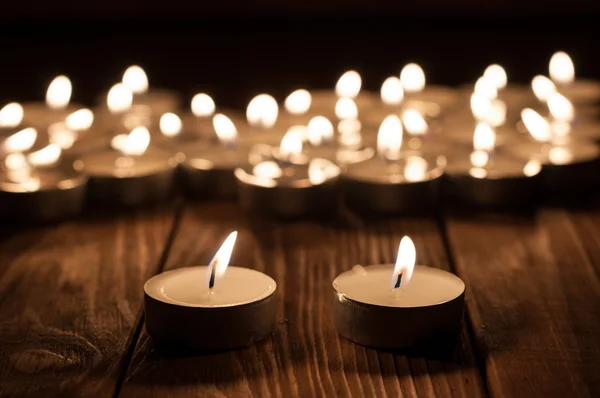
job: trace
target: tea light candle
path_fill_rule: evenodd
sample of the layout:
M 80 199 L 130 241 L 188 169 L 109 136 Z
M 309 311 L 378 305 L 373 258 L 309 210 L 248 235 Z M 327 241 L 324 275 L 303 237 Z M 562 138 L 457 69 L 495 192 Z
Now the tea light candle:
M 0 110 L 0 139 L 6 138 L 14 134 L 23 128 L 20 126 L 23 119 L 24 113 L 23 107 L 18 103 L 14 102 L 4 105 Z
M 190 195 L 197 197 L 230 197 L 237 195 L 237 181 L 233 173 L 236 168 L 245 167 L 249 164 L 247 148 L 239 148 L 237 130 L 233 122 L 226 116 L 219 113 L 213 117 L 214 129 L 220 141 L 216 146 L 204 143 L 191 144 L 181 148 L 186 158 L 180 163 L 184 183 L 187 191 Z
M 459 97 L 456 91 L 448 87 L 437 85 L 426 85 L 426 79 L 425 74 L 421 66 L 415 63 L 409 63 L 403 67 L 400 73 L 400 79 L 404 92 L 404 103 L 410 108 L 418 110 L 421 114 L 430 117 L 438 117 L 442 111 L 454 105 L 457 101 Z
M 156 148 L 148 148 L 150 141 L 150 135 L 146 127 L 137 127 L 126 136 L 117 136 L 124 141 L 114 140 L 113 146 L 117 148 L 83 155 L 75 164 L 76 169 L 90 178 L 88 193 L 90 200 L 98 204 L 118 206 L 131 206 L 155 203 L 165 199 L 171 192 L 175 168 L 177 163 L 172 154 Z
M 156 344 L 190 347 L 204 351 L 219 351 L 249 346 L 271 334 L 276 324 L 276 282 L 268 276 L 258 271 L 246 268 L 228 266 L 237 235 L 237 231 L 229 235 L 208 266 L 187 267 L 165 272 L 151 278 L 144 286 L 146 329 Z
M 410 213 L 430 210 L 437 201 L 438 186 L 442 176 L 445 161 L 444 157 L 425 157 L 399 151 L 402 145 L 402 126 L 399 118 L 394 115 L 390 115 L 382 123 L 378 132 L 377 147 L 378 157 L 348 165 L 341 175 L 341 183 L 344 200 L 350 207 L 360 211 L 375 213 Z
M 560 51 L 552 55 L 549 65 L 549 71 L 550 77 L 557 87 L 558 91 L 571 101 L 577 104 L 585 104 L 600 102 L 600 82 L 595 80 L 575 79 L 575 68 L 572 60 L 567 53 Z
M 4 149 L 8 154 L 4 157 L 0 171 L 0 218 L 17 222 L 47 222 L 60 220 L 78 214 L 84 207 L 87 178 L 76 171 L 73 166 L 73 162 L 67 158 L 61 156 L 61 149 L 56 144 L 52 144 L 35 152 L 31 152 L 27 155 L 12 150 L 25 150 L 33 145 L 35 138 L 35 131 L 32 127 L 21 131 L 10 137 L 3 143 Z
M 272 160 L 264 160 L 251 167 L 235 169 L 235 175 L 238 182 L 238 195 L 242 207 L 254 213 L 284 218 L 293 218 L 305 215 L 322 215 L 335 210 L 337 202 L 336 187 L 340 170 L 338 166 L 326 159 L 312 159 L 308 163 L 304 162 L 302 152 L 302 138 L 294 132 L 289 132 L 283 137 L 279 151 L 273 154 Z
M 369 109 L 377 105 L 378 101 L 376 93 L 361 90 L 362 86 L 362 79 L 359 73 L 354 70 L 348 70 L 339 78 L 335 86 L 335 90 L 313 90 L 311 93 L 312 101 L 309 114 L 324 114 L 327 116 L 333 116 L 338 101 L 343 98 L 352 100 L 358 110 L 364 110 Z
M 342 273 L 333 281 L 334 299 L 334 316 L 337 329 L 342 336 L 358 344 L 374 348 L 393 349 L 421 346 L 455 340 L 460 332 L 464 306 L 465 284 L 459 277 L 440 269 L 423 266 L 415 266 L 416 252 L 413 242 L 406 236 L 401 239 L 396 264 L 373 265 L 364 267 L 355 266 L 353 270 Z
M 239 130 L 239 144 L 242 146 L 250 147 L 258 143 L 274 145 L 280 141 L 285 130 L 281 129 L 281 127 L 277 125 L 279 113 L 279 107 L 276 100 L 271 96 L 267 94 L 259 94 L 252 99 L 249 103 L 246 110 L 246 124 L 238 125 Z
M 67 116 L 84 106 L 70 103 L 72 92 L 72 85 L 70 80 L 67 76 L 61 75 L 54 78 L 47 88 L 45 103 L 39 102 L 29 102 L 23 104 L 24 112 L 24 120 L 27 124 L 37 128 L 44 128 L 53 123 L 64 121 Z
M 126 69 L 122 77 L 122 83 L 132 91 L 133 95 L 133 105 L 142 106 L 148 108 L 152 114 L 160 115 L 167 112 L 171 112 L 177 110 L 181 104 L 181 100 L 178 94 L 174 91 L 154 88 L 150 89 L 147 75 L 141 67 L 136 65 L 132 65 Z

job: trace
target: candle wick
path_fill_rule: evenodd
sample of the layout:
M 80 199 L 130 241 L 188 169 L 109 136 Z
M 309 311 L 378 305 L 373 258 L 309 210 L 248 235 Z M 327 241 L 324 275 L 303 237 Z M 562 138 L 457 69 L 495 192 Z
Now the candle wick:
M 214 258 L 211 262 L 209 266 L 211 269 L 211 271 L 209 279 L 209 288 L 212 292 L 213 287 L 214 288 L 216 276 L 216 269 L 218 262 L 218 258 Z
M 396 290 L 400 287 L 402 278 L 402 272 L 400 272 L 397 277 L 397 278 L 396 282 L 394 286 L 394 290 Z

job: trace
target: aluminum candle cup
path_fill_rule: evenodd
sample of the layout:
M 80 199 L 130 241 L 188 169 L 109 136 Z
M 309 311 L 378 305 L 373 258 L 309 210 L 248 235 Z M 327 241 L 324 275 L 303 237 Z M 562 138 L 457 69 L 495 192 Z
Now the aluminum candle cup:
M 151 148 L 139 155 L 127 155 L 115 150 L 110 150 L 83 155 L 75 164 L 76 169 L 90 178 L 88 190 L 89 199 L 94 203 L 109 206 L 135 206 L 156 203 L 164 200 L 170 195 L 173 181 L 175 168 L 177 163 L 171 154 L 155 148 Z
M 364 267 L 355 266 L 353 270 L 342 273 L 333 282 L 334 314 L 335 324 L 340 335 L 358 344 L 370 347 L 386 349 L 395 349 L 429 345 L 456 341 L 461 328 L 464 306 L 465 283 L 459 278 L 448 272 L 435 268 L 414 265 L 414 246 L 408 237 L 404 237 L 401 243 L 398 263 L 394 264 L 373 265 Z M 412 246 L 412 262 L 402 258 L 403 246 Z
M 419 213 L 432 210 L 438 199 L 438 187 L 444 171 L 445 157 L 426 157 L 404 154 L 396 161 L 387 161 L 377 157 L 350 165 L 344 170 L 341 176 L 341 184 L 344 200 L 350 207 L 356 210 L 369 213 Z
M 80 213 L 84 206 L 87 178 L 79 173 L 74 169 L 72 160 L 65 158 L 61 159 L 55 164 L 37 167 L 30 165 L 22 154 L 13 154 L 6 157 L 3 161 L 3 166 L 0 172 L 0 218 L 16 222 L 50 222 L 70 217 Z
M 541 166 L 540 162 L 515 159 L 501 154 L 489 155 L 485 153 L 479 153 L 487 159 L 480 163 L 466 155 L 462 157 L 450 158 L 447 165 L 443 187 L 443 196 L 454 202 L 481 207 L 502 208 L 529 208 L 538 202 L 541 185 L 541 180 L 540 176 Z

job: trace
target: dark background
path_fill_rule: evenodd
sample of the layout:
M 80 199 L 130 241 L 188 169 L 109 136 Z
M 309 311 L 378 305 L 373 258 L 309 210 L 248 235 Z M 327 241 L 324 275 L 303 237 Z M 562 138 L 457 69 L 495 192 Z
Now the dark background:
M 99 93 L 118 80 L 127 66 L 136 62 L 147 70 L 151 86 L 174 88 L 189 97 L 197 91 L 206 91 L 214 96 L 219 105 L 242 106 L 256 93 L 268 92 L 281 99 L 295 88 L 331 87 L 345 69 L 355 68 L 363 75 L 364 87 L 377 90 L 385 77 L 398 73 L 404 63 L 414 61 L 423 64 L 429 82 L 454 85 L 473 81 L 489 63 L 498 62 L 506 68 L 511 81 L 528 82 L 534 74 L 546 73 L 551 53 L 562 48 L 575 60 L 577 76 L 600 77 L 600 48 L 596 37 L 600 35 L 600 2 L 577 0 L 568 2 L 534 0 L 524 1 L 457 1 L 431 0 L 418 2 L 318 0 L 306 0 L 293 3 L 271 0 L 252 2 L 179 0 L 166 2 L 102 1 L 12 1 L 0 0 L 0 103 L 17 100 L 43 99 L 47 84 L 56 74 L 66 74 L 73 80 L 75 101 L 91 104 Z

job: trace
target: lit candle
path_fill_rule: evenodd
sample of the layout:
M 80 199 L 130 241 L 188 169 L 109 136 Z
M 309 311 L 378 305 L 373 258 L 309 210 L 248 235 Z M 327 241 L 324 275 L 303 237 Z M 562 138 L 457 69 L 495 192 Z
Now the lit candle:
M 4 138 L 13 134 L 17 132 L 20 128 L 24 113 L 23 107 L 18 103 L 15 102 L 4 105 L 0 110 L 0 139 Z
M 444 195 L 460 205 L 502 208 L 520 208 L 527 209 L 536 204 L 539 192 L 541 164 L 535 160 L 525 160 L 517 159 L 495 151 L 496 134 L 490 124 L 480 123 L 476 126 L 473 136 L 473 150 L 469 153 L 458 153 L 449 157 L 446 169 L 446 177 L 443 187 Z
M 287 127 L 295 125 L 306 125 L 311 118 L 311 114 L 310 110 L 312 102 L 312 96 L 310 92 L 304 89 L 298 89 L 289 94 L 284 101 L 283 111 L 280 117 L 280 126 Z
M 205 351 L 219 351 L 249 346 L 271 334 L 276 324 L 276 282 L 268 276 L 258 271 L 246 268 L 228 266 L 237 235 L 237 231 L 230 234 L 208 265 L 175 269 L 155 276 L 146 282 L 144 287 L 145 297 L 145 313 L 146 329 L 156 344 L 189 347 Z
M 337 198 L 336 193 L 337 181 L 340 171 L 339 167 L 327 159 L 316 158 L 306 161 L 302 151 L 302 138 L 297 132 L 292 130 L 285 135 L 281 142 L 279 150 L 274 152 L 271 158 L 266 158 L 250 167 L 235 169 L 235 175 L 238 181 L 238 194 L 241 205 L 250 212 L 285 218 L 292 218 L 308 215 L 325 215 L 333 213 L 337 207 Z
M 238 135 L 236 127 L 232 121 L 225 115 L 219 113 L 213 116 L 214 129 L 219 139 L 218 143 L 214 145 L 203 143 L 190 144 L 181 148 L 186 158 L 181 164 L 182 176 L 187 192 L 194 197 L 231 197 L 237 193 L 237 183 L 233 173 L 236 168 L 248 166 L 248 149 L 238 145 Z
M 159 202 L 170 195 L 175 168 L 177 163 L 172 154 L 154 147 L 148 147 L 150 143 L 150 133 L 145 127 L 137 127 L 126 135 L 118 135 L 114 137 L 112 143 L 113 149 L 85 154 L 75 162 L 75 168 L 90 177 L 88 195 L 93 202 L 108 206 L 133 206 Z
M 341 75 L 336 84 L 334 90 L 315 90 L 311 92 L 312 100 L 310 111 L 310 115 L 321 114 L 331 117 L 335 109 L 336 104 L 339 99 L 344 98 L 353 100 L 359 110 L 364 110 L 372 108 L 376 106 L 378 102 L 376 93 L 370 92 L 362 89 L 362 79 L 360 74 L 354 70 L 348 70 Z
M 27 128 L 17 132 L 5 139 L 2 145 L 2 163 L 0 169 L 0 218 L 15 221 L 43 222 L 54 221 L 76 215 L 82 210 L 84 203 L 87 178 L 83 176 L 74 169 L 73 164 L 69 159 L 63 156 L 60 147 L 53 143 L 35 152 L 23 153 L 32 149 L 37 137 L 37 131 L 33 128 Z
M 189 122 L 190 128 L 186 128 L 185 134 L 188 134 L 188 130 L 201 136 L 213 138 L 215 135 L 214 127 L 212 121 L 214 115 L 216 110 L 216 106 L 214 101 L 211 96 L 205 93 L 198 93 L 192 98 L 191 105 L 191 109 L 194 120 L 191 124 Z M 190 127 L 194 124 L 194 128 Z
M 122 77 L 121 83 L 130 89 L 133 94 L 133 106 L 136 108 L 146 108 L 151 114 L 159 115 L 177 110 L 181 104 L 181 100 L 179 95 L 171 90 L 159 89 L 154 88 L 150 89 L 148 78 L 145 71 L 140 66 L 132 65 L 126 69 Z
M 403 131 L 400 119 L 395 115 L 390 115 L 381 124 L 377 138 L 377 152 L 379 156 L 348 165 L 342 173 L 342 189 L 345 200 L 350 207 L 361 211 L 379 213 L 413 213 L 431 209 L 437 200 L 437 189 L 443 173 L 444 157 L 419 156 L 414 154 L 401 152 Z
M 342 273 L 333 281 L 334 299 L 334 319 L 338 332 L 344 337 L 358 344 L 370 347 L 389 349 L 404 348 L 455 341 L 459 334 L 461 328 L 464 306 L 465 283 L 455 275 L 440 269 L 424 266 L 415 266 L 416 258 L 415 246 L 410 238 L 405 235 L 400 242 L 396 264 L 373 265 L 364 267 L 357 265 L 350 271 Z
M 23 104 L 24 112 L 24 121 L 29 125 L 39 128 L 45 128 L 50 124 L 57 122 L 62 122 L 70 114 L 83 106 L 71 103 L 72 87 L 70 79 L 63 74 L 54 78 L 47 88 L 45 103 L 37 102 L 29 102 Z
M 600 82 L 595 80 L 580 79 L 576 79 L 574 63 L 570 57 L 566 52 L 559 51 L 552 56 L 549 63 L 549 76 L 556 85 L 559 92 L 576 104 L 591 104 L 600 101 Z
M 418 110 L 423 115 L 430 117 L 436 117 L 440 115 L 443 110 L 448 108 L 455 104 L 458 99 L 458 94 L 455 90 L 446 86 L 427 84 L 425 74 L 421 66 L 415 63 L 409 63 L 403 67 L 400 73 L 400 81 L 404 90 L 404 102 L 407 107 Z
M 280 141 L 285 131 L 275 125 L 278 121 L 279 107 L 276 100 L 271 96 L 267 94 L 259 94 L 250 101 L 246 109 L 246 118 L 247 124 L 240 126 L 239 136 L 240 145 L 245 146 L 251 146 L 257 143 L 274 145 Z

